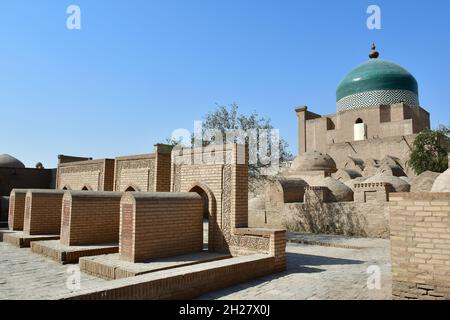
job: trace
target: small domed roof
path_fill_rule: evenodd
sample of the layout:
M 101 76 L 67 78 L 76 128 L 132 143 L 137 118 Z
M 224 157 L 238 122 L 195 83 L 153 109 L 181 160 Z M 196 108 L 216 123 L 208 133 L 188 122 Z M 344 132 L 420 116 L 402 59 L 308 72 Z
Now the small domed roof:
M 357 177 L 357 178 L 344 182 L 345 185 L 352 189 L 352 191 L 355 191 L 355 184 L 363 183 L 367 178 L 365 177 Z
M 438 176 L 434 182 L 431 192 L 450 192 L 450 168 L 443 173 Z
M 379 174 L 377 174 L 365 180 L 365 183 L 387 183 L 391 184 L 395 191 L 396 192 L 410 192 L 410 184 L 398 177 Z
M 22 162 L 8 154 L 2 154 L 4 155 L 0 155 L 0 167 L 7 168 L 25 168 L 25 166 Z
M 397 64 L 388 61 L 377 59 L 379 55 L 371 56 L 371 59 L 361 64 L 346 75 L 339 85 L 336 92 L 337 112 L 353 109 L 357 109 L 386 104 L 388 105 L 403 102 L 411 106 L 419 106 L 419 95 L 418 84 L 414 76 L 405 69 Z
M 440 173 L 428 171 L 426 171 L 411 179 L 410 183 L 411 187 L 411 192 L 430 192 L 436 179 L 439 177 Z
M 340 202 L 349 201 L 353 201 L 353 190 L 345 184 L 336 179 L 330 177 L 326 177 L 328 178 L 325 178 L 321 181 L 320 186 L 322 186 L 326 187 L 331 191 L 333 198 L 334 201 Z
M 291 170 L 296 171 L 324 171 L 332 173 L 336 172 L 337 170 L 335 161 L 327 154 L 324 154 L 318 151 L 308 151 L 298 156 L 292 163 Z

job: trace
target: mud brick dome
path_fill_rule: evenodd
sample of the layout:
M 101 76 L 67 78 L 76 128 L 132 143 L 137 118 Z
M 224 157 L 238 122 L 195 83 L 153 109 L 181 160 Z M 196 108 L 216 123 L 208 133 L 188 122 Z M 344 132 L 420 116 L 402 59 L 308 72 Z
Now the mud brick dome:
M 402 102 L 412 107 L 419 106 L 418 84 L 414 76 L 402 67 L 394 63 L 388 61 L 377 59 L 378 55 L 377 51 L 372 51 L 371 55 L 371 59 L 363 63 L 350 72 L 341 82 L 338 87 L 336 95 L 337 107 L 337 112 L 371 107 L 379 105 L 390 105 Z
M 4 155 L 0 155 L 0 168 L 25 168 L 25 165 L 19 160 L 7 154 L 2 154 Z
M 311 151 L 302 154 L 295 159 L 292 164 L 292 170 L 300 172 L 311 171 L 324 171 L 332 173 L 337 171 L 336 164 L 332 158 L 327 154 L 322 153 L 318 151 Z

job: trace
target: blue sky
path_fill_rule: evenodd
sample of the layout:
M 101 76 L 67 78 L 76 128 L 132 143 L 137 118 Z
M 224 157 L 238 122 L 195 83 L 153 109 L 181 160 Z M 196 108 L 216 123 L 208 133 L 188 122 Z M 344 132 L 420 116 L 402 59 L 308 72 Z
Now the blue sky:
M 449 0 L 411 1 L 379 1 L 221 0 L 120 0 L 15 0 L 0 2 L 0 153 L 12 154 L 30 166 L 41 160 L 46 167 L 55 167 L 59 153 L 100 158 L 151 152 L 154 143 L 164 141 L 177 128 L 193 129 L 193 120 L 199 120 L 217 104 L 237 103 L 245 114 L 252 111 L 271 118 L 296 155 L 297 137 L 295 106 L 306 105 L 314 112 L 328 114 L 335 112 L 335 90 L 340 80 L 354 67 L 367 59 L 372 40 L 377 43 L 382 58 L 400 63 L 418 79 L 421 103 L 431 114 L 433 127 L 440 123 L 449 123 L 450 81 L 450 23 L 450 4 Z M 371 4 L 380 5 L 382 12 L 382 30 L 368 30 L 366 26 L 367 8 Z M 66 29 L 66 8 L 71 4 L 80 5 L 82 30 Z

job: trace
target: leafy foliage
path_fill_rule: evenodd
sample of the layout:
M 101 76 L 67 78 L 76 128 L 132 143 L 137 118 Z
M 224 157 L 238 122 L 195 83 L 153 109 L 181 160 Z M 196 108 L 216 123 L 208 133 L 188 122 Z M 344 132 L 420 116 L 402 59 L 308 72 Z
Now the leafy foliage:
M 248 115 L 240 114 L 238 105 L 234 103 L 227 106 L 220 105 L 213 111 L 207 114 L 204 120 L 203 126 L 203 130 L 217 130 L 221 132 L 224 138 L 227 133 L 235 131 L 242 131 L 257 130 L 257 136 L 258 146 L 265 137 L 261 135 L 261 130 L 270 130 L 274 129 L 270 119 L 261 116 L 254 112 Z M 280 137 L 279 146 L 279 160 L 280 164 L 287 161 L 292 160 L 292 155 L 288 148 L 288 145 L 286 141 Z M 269 166 L 269 164 L 262 164 L 259 159 L 261 155 L 258 147 L 258 163 L 249 165 L 249 173 L 251 176 L 258 177 L 261 173 L 261 169 Z M 244 141 L 231 135 L 231 142 L 228 136 L 226 141 L 216 141 L 212 139 L 208 141 L 204 141 L 204 145 L 216 143 L 249 143 L 249 139 L 247 136 Z M 268 136 L 266 142 L 269 147 L 271 145 L 270 136 Z M 268 152 L 265 150 L 261 151 L 268 154 L 266 155 L 270 157 L 270 147 Z
M 450 152 L 450 140 L 449 136 L 450 132 L 450 125 L 445 126 L 441 125 L 437 130 L 425 130 L 416 137 L 410 157 L 409 164 L 418 175 L 426 171 L 443 172 L 448 169 L 448 152 Z

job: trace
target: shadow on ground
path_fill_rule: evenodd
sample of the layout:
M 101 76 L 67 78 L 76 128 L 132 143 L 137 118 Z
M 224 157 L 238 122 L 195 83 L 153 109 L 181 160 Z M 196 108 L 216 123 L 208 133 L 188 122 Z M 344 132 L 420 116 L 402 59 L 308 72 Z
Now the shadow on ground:
M 267 282 L 268 282 L 294 274 L 302 273 L 304 274 L 308 274 L 325 272 L 327 270 L 318 268 L 318 266 L 335 265 L 349 265 L 364 264 L 365 261 L 347 259 L 335 258 L 330 257 L 313 255 L 293 253 L 287 252 L 287 270 L 280 273 L 270 275 L 228 288 L 219 291 L 222 293 L 216 295 L 212 293 L 199 298 L 202 299 L 219 298 L 225 295 L 231 294 L 250 288 L 262 285 Z

